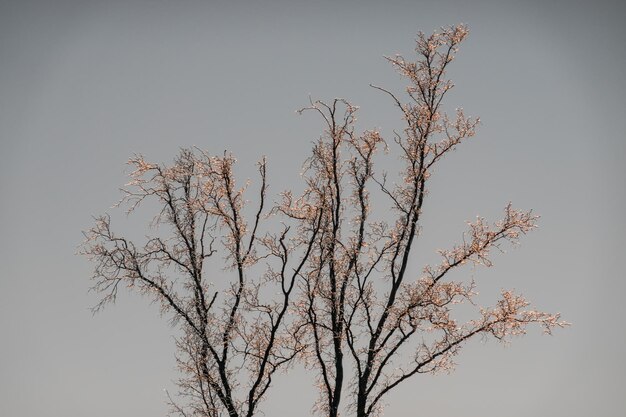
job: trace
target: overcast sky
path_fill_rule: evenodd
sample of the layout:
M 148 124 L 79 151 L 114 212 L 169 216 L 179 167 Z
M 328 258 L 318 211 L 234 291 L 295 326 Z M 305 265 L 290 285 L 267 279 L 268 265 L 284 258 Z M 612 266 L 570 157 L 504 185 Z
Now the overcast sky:
M 542 215 L 539 228 L 506 254 L 496 256 L 494 268 L 465 271 L 477 280 L 483 298 L 492 301 L 501 288 L 516 288 L 543 310 L 561 313 L 573 326 L 548 337 L 535 328 L 506 348 L 495 342 L 474 341 L 459 355 L 457 370 L 450 375 L 417 377 L 388 398 L 387 416 L 541 416 L 564 417 L 619 416 L 626 408 L 626 350 L 624 253 L 626 232 L 625 203 L 626 30 L 623 21 L 626 10 L 616 1 L 388 1 L 250 1 L 0 1 L 0 415 L 10 417 L 152 417 L 166 414 L 164 389 L 175 390 L 174 331 L 150 301 L 135 294 L 123 295 L 116 305 L 93 317 L 89 309 L 98 299 L 89 292 L 91 264 L 74 254 L 93 215 L 109 211 L 125 181 L 125 160 L 135 152 L 157 162 L 170 162 L 180 147 L 195 145 L 218 154 L 229 148 L 238 158 L 241 178 L 254 176 L 254 161 L 267 154 L 272 192 L 299 185 L 299 168 L 322 125 L 312 115 L 298 116 L 293 112 L 315 98 L 345 97 L 360 107 L 358 129 L 379 128 L 388 138 L 393 128 L 401 128 L 399 116 L 387 98 L 367 85 L 371 82 L 399 92 L 405 83 L 381 57 L 398 53 L 411 57 L 416 32 L 464 22 L 471 31 L 449 73 L 456 86 L 447 103 L 483 120 L 479 133 L 443 162 L 432 179 L 420 251 L 433 252 L 458 240 L 468 220 L 480 214 L 494 220 L 508 201 Z M 299 369 L 279 378 L 263 409 L 267 416 L 309 415 L 316 394 L 306 373 Z M 128 226 L 142 232 L 143 223 Z

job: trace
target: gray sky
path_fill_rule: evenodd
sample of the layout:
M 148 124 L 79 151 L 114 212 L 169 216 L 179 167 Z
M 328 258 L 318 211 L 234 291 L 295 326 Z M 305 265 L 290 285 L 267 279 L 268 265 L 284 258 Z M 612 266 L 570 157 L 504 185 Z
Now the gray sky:
M 422 250 L 428 253 L 457 241 L 467 220 L 479 214 L 494 220 L 508 201 L 541 214 L 540 228 L 505 256 L 495 256 L 495 268 L 464 271 L 475 276 L 485 301 L 505 287 L 520 290 L 540 309 L 559 312 L 575 325 L 548 338 L 535 329 L 506 348 L 494 342 L 471 342 L 459 357 L 454 374 L 418 377 L 389 397 L 388 416 L 619 416 L 626 407 L 625 315 L 623 266 L 626 144 L 624 129 L 626 86 L 625 9 L 616 1 L 507 2 L 503 1 L 305 2 L 127 1 L 0 1 L 0 415 L 15 417 L 153 416 L 166 414 L 164 387 L 173 391 L 174 363 L 173 331 L 146 298 L 123 294 L 118 303 L 93 318 L 88 308 L 98 299 L 88 292 L 91 264 L 74 254 L 93 215 L 106 211 L 119 197 L 127 158 L 137 151 L 156 161 L 170 161 L 180 147 L 195 145 L 218 154 L 229 148 L 239 158 L 242 177 L 252 176 L 256 159 L 268 154 L 270 180 L 274 191 L 297 185 L 300 165 L 322 125 L 312 115 L 299 117 L 294 112 L 312 98 L 345 97 L 361 107 L 358 128 L 379 128 L 386 134 L 401 126 L 390 101 L 367 85 L 372 82 L 399 91 L 405 84 L 381 57 L 399 52 L 410 58 L 417 31 L 429 32 L 443 25 L 467 23 L 471 31 L 449 73 L 457 86 L 447 103 L 483 120 L 479 133 L 441 164 L 431 183 Z M 264 410 L 267 416 L 308 415 L 315 393 L 304 371 L 298 369 L 278 379 Z

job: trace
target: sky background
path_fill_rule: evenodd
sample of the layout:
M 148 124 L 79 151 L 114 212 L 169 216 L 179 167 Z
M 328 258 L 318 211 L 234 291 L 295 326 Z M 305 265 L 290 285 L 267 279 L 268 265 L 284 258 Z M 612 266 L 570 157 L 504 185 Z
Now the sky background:
M 75 254 L 93 215 L 105 212 L 119 199 L 128 157 L 137 152 L 156 162 L 170 162 L 180 148 L 194 145 L 218 154 L 229 148 L 239 159 L 240 178 L 254 177 L 254 162 L 267 154 L 271 192 L 300 186 L 298 172 L 312 142 L 320 135 L 321 122 L 312 115 L 296 116 L 295 111 L 313 99 L 347 98 L 360 107 L 358 130 L 377 128 L 388 138 L 393 128 L 401 128 L 399 116 L 385 95 L 367 86 L 371 82 L 399 92 L 405 84 L 381 56 L 399 53 L 411 58 L 417 32 L 463 22 L 470 26 L 470 35 L 448 73 L 457 86 L 446 101 L 451 108 L 460 107 L 483 120 L 478 134 L 441 163 L 431 182 L 420 253 L 430 254 L 459 240 L 465 221 L 479 214 L 495 221 L 508 201 L 541 215 L 540 227 L 505 255 L 496 255 L 494 268 L 463 271 L 476 279 L 486 305 L 503 289 L 518 289 L 540 309 L 561 313 L 573 325 L 549 338 L 536 329 L 504 349 L 499 343 L 474 341 L 462 351 L 454 374 L 413 378 L 388 398 L 387 416 L 546 416 L 561 417 L 620 416 L 626 408 L 626 313 L 624 272 L 626 117 L 626 10 L 616 1 L 389 1 L 259 1 L 253 2 L 181 1 L 0 1 L 0 415 L 10 417 L 152 417 L 166 414 L 164 388 L 175 392 L 174 331 L 145 297 L 123 294 L 116 305 L 93 317 L 89 309 L 98 299 L 89 292 L 91 264 Z M 309 415 L 316 394 L 306 373 L 298 368 L 278 379 L 263 409 L 267 416 Z M 144 231 L 142 217 L 124 222 L 130 234 Z

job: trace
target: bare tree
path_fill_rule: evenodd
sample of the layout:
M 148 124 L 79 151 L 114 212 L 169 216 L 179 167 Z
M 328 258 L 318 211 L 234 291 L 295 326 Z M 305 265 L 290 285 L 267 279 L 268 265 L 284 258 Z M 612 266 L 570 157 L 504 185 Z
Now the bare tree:
M 311 252 L 319 229 L 319 219 L 315 214 L 307 225 L 302 224 L 299 239 L 287 239 L 288 226 L 273 234 L 267 233 L 259 238 L 260 225 L 265 220 L 266 164 L 264 160 L 259 163 L 260 187 L 256 212 L 250 224 L 244 218 L 244 188 L 237 188 L 233 172 L 234 159 L 229 155 L 217 157 L 195 150 L 182 150 L 172 166 L 147 163 L 141 155 L 128 161 L 134 168 L 120 204 L 128 206 L 128 213 L 135 211 L 140 204 L 154 202 L 159 210 L 152 223 L 155 235 L 140 245 L 112 232 L 110 216 L 97 217 L 95 226 L 87 232 L 83 252 L 95 262 L 94 289 L 104 296 L 95 311 L 116 299 L 120 285 L 139 291 L 160 303 L 163 312 L 182 327 L 182 335 L 177 341 L 179 366 L 183 376 L 179 382 L 180 394 L 187 399 L 185 407 L 172 402 L 173 411 L 184 416 L 253 416 L 269 388 L 275 372 L 288 364 L 301 349 L 297 328 L 287 321 L 287 314 L 299 274 Z M 215 256 L 223 257 L 225 270 L 206 268 Z M 265 271 L 254 269 L 262 258 L 266 263 Z M 300 255 L 297 259 L 291 259 L 292 252 Z
M 319 113 L 325 124 L 325 133 L 316 143 L 306 166 L 306 190 L 299 200 L 285 199 L 283 212 L 299 220 L 301 207 L 316 207 L 322 210 L 320 229 L 302 275 L 302 298 L 298 305 L 308 333 L 307 363 L 318 370 L 320 394 L 317 409 L 323 415 L 334 417 L 340 415 L 342 395 L 348 398 L 347 410 L 358 417 L 374 416 L 381 411 L 385 395 L 414 375 L 452 369 L 454 357 L 468 339 L 490 335 L 502 341 L 524 333 L 527 325 L 538 322 L 548 332 L 567 323 L 558 320 L 560 316 L 527 309 L 529 303 L 521 296 L 506 290 L 493 308 L 479 308 L 474 319 L 461 323 L 453 318 L 453 307 L 460 303 L 474 304 L 474 283 L 449 280 L 449 273 L 465 264 L 491 266 L 490 251 L 507 241 L 513 243 L 534 228 L 538 216 L 506 206 L 503 219 L 491 225 L 481 218 L 472 223 L 460 244 L 440 252 L 442 259 L 439 265 L 426 265 L 420 277 L 408 276 L 410 262 L 416 257 L 413 249 L 420 230 L 420 221 L 430 175 L 441 159 L 465 139 L 473 136 L 479 120 L 466 117 L 461 109 L 451 118 L 442 109 L 443 99 L 453 85 L 446 77 L 446 70 L 467 33 L 466 26 L 445 27 L 429 36 L 419 34 L 416 47 L 418 59 L 415 63 L 398 56 L 387 59 L 410 83 L 406 91 L 408 102 L 403 103 L 397 95 L 381 87 L 371 86 L 387 94 L 401 112 L 405 125 L 401 133 L 395 133 L 394 141 L 404 165 L 397 182 L 391 185 L 385 173 L 378 177 L 374 170 L 374 159 L 378 149 L 388 146 L 377 131 L 354 133 L 356 107 L 339 98 L 329 103 L 319 101 L 304 109 Z M 375 218 L 370 209 L 370 192 L 376 192 L 390 204 L 391 221 L 387 214 Z
M 394 181 L 373 169 L 379 150 L 388 146 L 378 131 L 355 132 L 356 107 L 345 100 L 317 101 L 301 111 L 315 111 L 325 123 L 325 131 L 305 163 L 305 190 L 299 198 L 285 191 L 279 204 L 266 209 L 266 162 L 259 162 L 260 184 L 256 206 L 245 208 L 245 187 L 237 188 L 233 172 L 234 160 L 229 154 L 219 157 L 197 150 L 183 150 L 171 166 L 152 164 L 139 155 L 128 161 L 134 168 L 120 204 L 133 213 L 141 203 L 154 202 L 158 211 L 152 222 L 153 235 L 140 244 L 113 233 L 109 216 L 101 216 L 87 233 L 82 252 L 95 262 L 94 289 L 104 296 L 95 310 L 114 300 L 121 284 L 155 299 L 183 332 L 177 341 L 179 366 L 182 374 L 179 384 L 185 405 L 171 404 L 174 412 L 184 416 L 254 416 L 270 387 L 274 373 L 298 358 L 317 371 L 319 391 L 318 413 L 330 417 L 338 417 L 342 408 L 359 417 L 376 416 L 382 409 L 384 396 L 403 382 L 419 373 L 432 373 L 453 369 L 453 358 L 470 338 L 492 336 L 502 341 L 525 333 L 527 325 L 537 323 L 547 332 L 565 325 L 557 315 L 534 311 L 523 297 L 506 290 L 492 308 L 476 308 L 474 319 L 459 321 L 454 318 L 454 306 L 463 303 L 475 306 L 474 282 L 452 280 L 449 273 L 465 264 L 491 266 L 490 252 L 507 242 L 513 243 L 534 228 L 538 216 L 506 206 L 503 219 L 491 224 L 479 217 L 455 247 L 440 251 L 441 263 L 424 266 L 420 277 L 411 273 L 429 177 L 442 158 L 474 133 L 479 120 L 466 117 L 461 109 L 451 118 L 443 110 L 442 101 L 452 86 L 445 73 L 468 29 L 461 25 L 418 37 L 416 63 L 399 56 L 386 59 L 409 81 L 406 103 L 389 90 L 372 86 L 388 95 L 400 111 L 405 124 L 403 130 L 394 134 L 393 146 L 399 153 L 403 166 Z M 370 205 L 373 194 L 390 208 L 376 214 Z

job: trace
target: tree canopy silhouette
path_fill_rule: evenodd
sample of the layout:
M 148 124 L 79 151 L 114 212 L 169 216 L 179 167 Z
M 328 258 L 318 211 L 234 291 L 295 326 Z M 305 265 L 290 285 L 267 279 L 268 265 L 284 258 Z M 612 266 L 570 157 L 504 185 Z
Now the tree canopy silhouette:
M 305 189 L 299 196 L 285 190 L 274 204 L 268 202 L 265 158 L 258 163 L 259 184 L 254 197 L 234 180 L 235 158 L 226 152 L 219 157 L 198 149 L 183 149 L 171 165 L 154 164 L 137 155 L 128 161 L 133 168 L 120 205 L 132 212 L 145 203 L 157 208 L 152 224 L 153 235 L 140 243 L 113 232 L 110 216 L 101 216 L 87 233 L 82 252 L 94 261 L 94 289 L 103 295 L 95 310 L 114 301 L 121 285 L 138 291 L 159 302 L 164 313 L 180 326 L 183 335 L 177 339 L 181 399 L 171 403 L 173 412 L 185 416 L 255 416 L 276 372 L 299 360 L 316 371 L 319 395 L 315 410 L 323 416 L 338 417 L 342 409 L 358 417 L 379 415 L 387 393 L 418 374 L 449 370 L 466 340 L 487 335 L 503 341 L 525 333 L 528 324 L 540 324 L 546 333 L 567 324 L 556 315 L 531 309 L 526 298 L 506 290 L 491 308 L 474 306 L 475 282 L 450 279 L 451 272 L 467 264 L 491 266 L 491 251 L 514 242 L 536 227 L 537 215 L 505 205 L 503 218 L 491 224 L 482 217 L 471 223 L 458 244 L 440 252 L 441 262 L 424 266 L 418 277 L 412 271 L 429 179 L 443 157 L 474 134 L 480 119 L 467 117 L 460 108 L 451 116 L 443 111 L 442 102 L 453 85 L 445 74 L 468 30 L 464 25 L 444 28 L 430 35 L 418 34 L 415 62 L 399 56 L 386 58 L 409 83 L 402 96 L 375 85 L 400 112 L 405 124 L 388 143 L 377 130 L 355 131 L 356 107 L 345 100 L 316 101 L 300 111 L 317 113 L 325 126 L 304 166 Z M 398 175 L 375 171 L 379 150 L 388 149 L 402 161 Z M 454 308 L 462 303 L 475 307 L 475 317 L 461 322 L 454 318 Z M 375 195 L 377 207 L 387 205 L 385 212 L 375 213 L 370 202 Z

